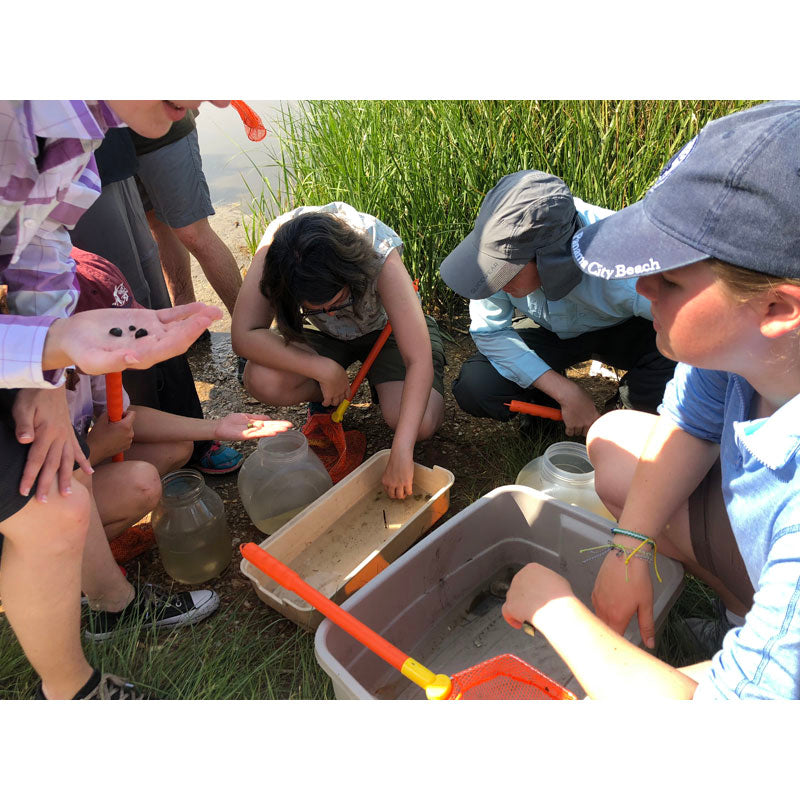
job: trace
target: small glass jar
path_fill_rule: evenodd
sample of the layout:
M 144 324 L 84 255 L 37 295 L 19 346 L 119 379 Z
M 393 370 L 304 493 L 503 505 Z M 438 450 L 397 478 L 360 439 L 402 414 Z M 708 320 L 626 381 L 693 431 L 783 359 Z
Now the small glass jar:
M 180 469 L 162 477 L 162 498 L 152 515 L 152 524 L 164 569 L 173 579 L 182 583 L 193 584 L 205 582 L 220 575 L 232 559 L 232 542 L 225 516 L 224 505 L 217 493 L 207 486 L 202 475 L 194 469 Z
M 548 446 L 543 455 L 527 463 L 519 473 L 516 479 L 516 484 L 525 485 L 543 492 L 558 500 L 578 506 L 613 521 L 616 521 L 597 495 L 594 486 L 594 470 L 588 456 L 585 445 L 575 442 L 561 442 Z
M 332 487 L 331 477 L 318 457 L 308 446 L 307 438 L 300 431 L 290 430 L 260 440 L 257 449 L 246 459 L 239 472 L 238 487 L 242 503 L 253 523 L 259 530 L 268 535 L 272 534 L 298 513 Z

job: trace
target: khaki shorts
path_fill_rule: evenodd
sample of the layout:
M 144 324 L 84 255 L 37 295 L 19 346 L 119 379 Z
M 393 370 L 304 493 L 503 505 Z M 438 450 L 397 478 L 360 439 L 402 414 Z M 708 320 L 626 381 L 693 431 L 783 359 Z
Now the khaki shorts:
M 701 483 L 690 497 L 688 503 L 691 543 L 698 564 L 713 574 L 749 609 L 752 605 L 754 590 L 733 533 L 723 500 L 720 461 L 717 460 Z
M 357 361 L 363 362 L 380 334 L 380 330 L 372 332 L 351 340 L 341 340 L 324 334 L 310 324 L 306 324 L 303 330 L 308 344 L 320 355 L 332 359 L 346 369 Z M 391 334 L 382 348 L 367 375 L 371 390 L 373 402 L 379 402 L 374 388 L 382 383 L 393 381 L 403 381 L 405 377 L 405 365 L 393 334 Z M 436 322 L 430 317 L 425 316 L 431 343 L 434 372 L 433 389 L 444 395 L 443 373 L 446 362 L 441 336 Z

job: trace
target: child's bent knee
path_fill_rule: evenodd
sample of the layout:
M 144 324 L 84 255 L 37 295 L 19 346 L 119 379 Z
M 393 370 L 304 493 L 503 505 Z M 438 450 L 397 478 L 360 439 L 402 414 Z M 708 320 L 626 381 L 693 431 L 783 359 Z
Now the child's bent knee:
M 161 480 L 158 471 L 153 465 L 148 462 L 141 461 L 135 462 L 136 466 L 132 471 L 129 487 L 131 491 L 141 498 L 143 505 L 153 509 L 158 503 L 161 497 L 162 491 Z

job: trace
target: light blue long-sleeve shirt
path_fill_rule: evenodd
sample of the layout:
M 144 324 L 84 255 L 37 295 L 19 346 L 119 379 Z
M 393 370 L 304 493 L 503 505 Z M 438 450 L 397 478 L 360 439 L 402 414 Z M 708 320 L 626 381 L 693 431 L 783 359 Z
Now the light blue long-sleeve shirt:
M 470 301 L 470 333 L 479 351 L 486 356 L 500 374 L 523 387 L 528 387 L 551 367 L 526 345 L 512 326 L 514 311 L 518 310 L 539 325 L 553 332 L 563 339 L 573 338 L 583 333 L 616 325 L 633 316 L 640 316 L 652 320 L 649 301 L 635 292 L 636 279 L 609 281 L 603 281 L 584 275 L 578 285 L 563 298 L 557 301 L 548 301 L 540 288 L 523 298 L 515 298 L 502 290 L 485 299 Z M 611 215 L 613 211 L 589 204 L 576 197 L 574 201 L 582 227 Z

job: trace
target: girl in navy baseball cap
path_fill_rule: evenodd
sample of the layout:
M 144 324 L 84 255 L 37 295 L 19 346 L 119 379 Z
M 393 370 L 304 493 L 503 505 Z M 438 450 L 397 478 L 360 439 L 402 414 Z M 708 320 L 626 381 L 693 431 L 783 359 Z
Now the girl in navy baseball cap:
M 680 362 L 657 415 L 625 410 L 601 416 L 586 437 L 599 495 L 618 520 L 591 596 L 597 617 L 577 600 L 565 579 L 538 565 L 528 565 L 514 578 L 502 613 L 514 627 L 526 620 L 540 628 L 592 697 L 643 695 L 690 698 L 800 698 L 800 234 L 797 223 L 800 194 L 800 102 L 766 103 L 709 123 L 670 163 L 642 201 L 578 232 L 572 240 L 573 259 L 584 272 L 606 281 L 639 275 L 637 290 L 651 301 L 659 351 Z M 689 624 L 699 643 L 708 648 L 709 662 L 676 670 L 635 647 L 621 636 L 634 614 L 646 646 L 655 646 L 652 581 L 661 557 L 672 557 L 719 593 L 718 620 Z

